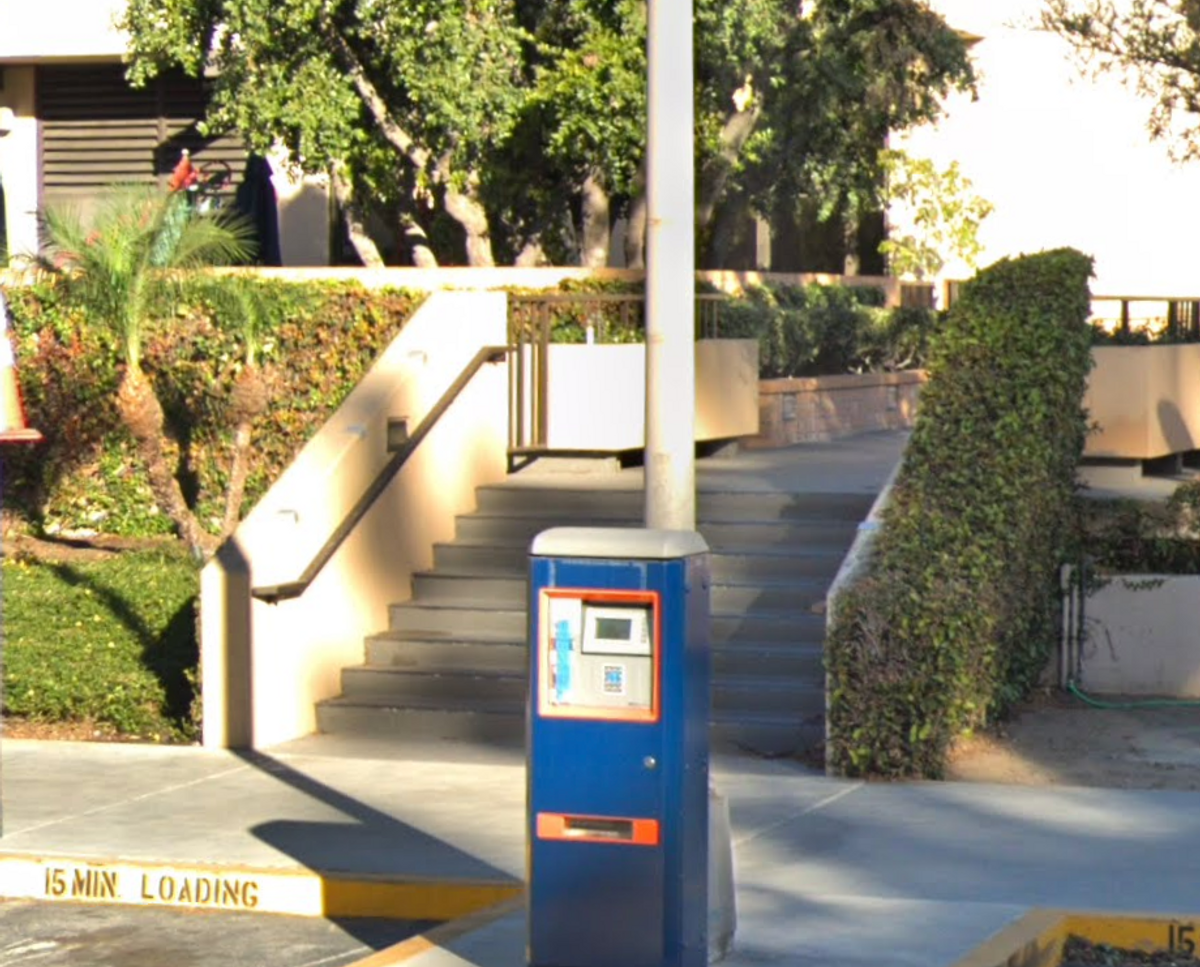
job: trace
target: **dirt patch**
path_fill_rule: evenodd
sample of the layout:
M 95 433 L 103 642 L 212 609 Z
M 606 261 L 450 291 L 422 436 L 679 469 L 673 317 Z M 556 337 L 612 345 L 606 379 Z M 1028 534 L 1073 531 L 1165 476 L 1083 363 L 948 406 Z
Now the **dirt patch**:
M 1200 790 L 1200 706 L 1151 707 L 1145 698 L 1103 696 L 1106 703 L 1139 706 L 1129 708 L 1097 709 L 1068 694 L 1054 691 L 1041 694 L 1020 708 L 1002 728 L 961 741 L 953 751 L 947 774 L 949 780 L 1025 785 Z
M 99 535 L 75 538 L 41 538 L 19 533 L 11 533 L 4 536 L 3 556 L 16 559 L 25 558 L 60 563 L 84 562 L 111 558 L 126 551 L 139 550 L 173 549 L 179 547 L 178 539 L 170 537 L 128 537 L 109 535 Z
M 0 730 L 4 738 L 65 741 L 108 742 L 122 742 L 135 741 L 127 737 L 119 735 L 110 724 L 87 721 L 54 723 L 33 721 L 14 717 L 6 717 Z

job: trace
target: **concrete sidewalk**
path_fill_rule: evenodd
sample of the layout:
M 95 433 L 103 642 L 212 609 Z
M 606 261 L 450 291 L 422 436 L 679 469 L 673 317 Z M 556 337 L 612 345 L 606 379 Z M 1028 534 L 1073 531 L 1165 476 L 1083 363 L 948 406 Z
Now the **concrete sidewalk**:
M 731 804 L 739 923 L 731 965 L 946 966 L 1034 906 L 1175 913 L 1197 907 L 1192 845 L 1200 835 L 1200 795 L 1187 793 L 937 784 L 877 785 L 828 779 L 789 761 L 718 758 L 713 775 Z M 53 901 L 54 870 L 64 871 L 68 899 L 80 869 L 149 869 L 151 888 L 131 902 L 162 909 L 171 905 L 156 885 L 168 874 L 180 885 L 190 877 L 255 879 L 263 919 L 270 875 L 479 888 L 480 884 L 518 885 L 524 870 L 524 767 L 518 763 L 456 763 L 322 754 L 320 738 L 304 742 L 304 751 L 278 750 L 254 757 L 189 748 L 7 741 L 3 742 L 4 839 L 0 840 L 0 894 Z M 441 942 L 411 942 L 371 958 L 374 967 L 403 961 L 417 967 L 517 967 L 524 964 L 524 919 L 518 910 Z M 272 918 L 291 932 L 295 917 Z

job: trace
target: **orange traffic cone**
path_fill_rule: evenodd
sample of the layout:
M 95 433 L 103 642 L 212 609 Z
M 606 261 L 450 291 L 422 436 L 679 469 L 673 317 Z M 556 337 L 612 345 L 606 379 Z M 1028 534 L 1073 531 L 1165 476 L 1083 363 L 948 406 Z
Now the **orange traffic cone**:
M 27 426 L 16 378 L 14 357 L 7 330 L 7 309 L 2 293 L 0 293 L 0 444 L 21 442 L 30 443 L 40 442 L 44 437 L 39 431 Z

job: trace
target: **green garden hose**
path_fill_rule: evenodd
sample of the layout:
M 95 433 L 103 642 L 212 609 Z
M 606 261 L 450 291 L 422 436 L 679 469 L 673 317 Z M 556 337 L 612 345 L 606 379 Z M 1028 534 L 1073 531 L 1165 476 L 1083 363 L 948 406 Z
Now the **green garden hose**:
M 1105 710 L 1128 710 L 1162 708 L 1200 708 L 1200 700 L 1176 699 L 1150 699 L 1127 702 L 1108 702 L 1087 695 L 1078 688 L 1074 681 L 1069 681 L 1066 687 L 1067 691 L 1090 707 Z

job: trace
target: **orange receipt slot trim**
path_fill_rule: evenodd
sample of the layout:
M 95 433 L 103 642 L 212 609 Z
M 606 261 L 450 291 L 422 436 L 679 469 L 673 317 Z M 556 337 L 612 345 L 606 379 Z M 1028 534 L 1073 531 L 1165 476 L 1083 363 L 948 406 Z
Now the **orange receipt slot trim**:
M 583 816 L 551 813 L 538 813 L 536 819 L 536 832 L 539 839 L 655 846 L 660 843 L 660 830 L 658 820 L 611 817 Z

